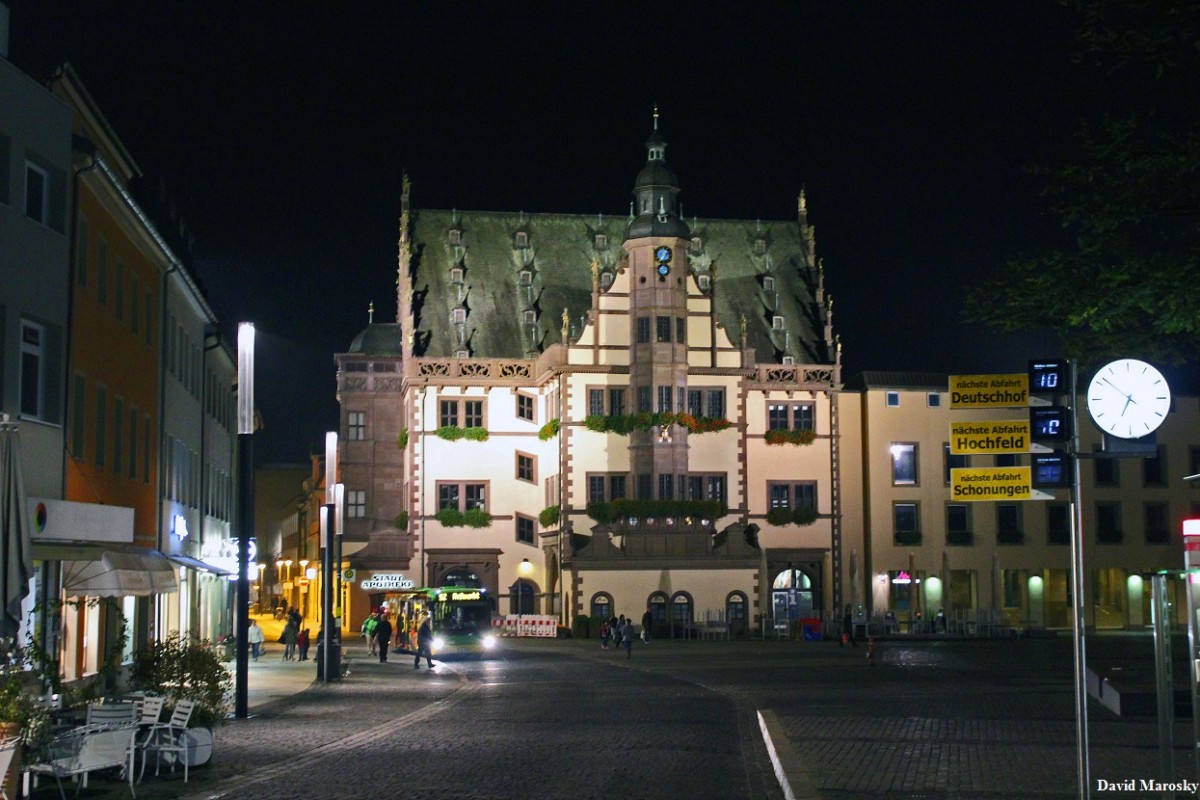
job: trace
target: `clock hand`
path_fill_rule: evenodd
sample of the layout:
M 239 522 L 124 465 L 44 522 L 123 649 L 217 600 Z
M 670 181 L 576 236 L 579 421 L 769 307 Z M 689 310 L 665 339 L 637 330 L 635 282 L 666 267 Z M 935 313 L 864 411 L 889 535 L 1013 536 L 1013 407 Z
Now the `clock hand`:
M 1105 377 L 1102 380 L 1124 397 L 1131 398 L 1131 395 L 1128 394 L 1114 384 Z

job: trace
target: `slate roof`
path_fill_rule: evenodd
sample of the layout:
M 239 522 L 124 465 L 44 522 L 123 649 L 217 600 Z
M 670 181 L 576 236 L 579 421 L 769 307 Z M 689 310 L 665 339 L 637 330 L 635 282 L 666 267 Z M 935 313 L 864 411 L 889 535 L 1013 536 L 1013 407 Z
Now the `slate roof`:
M 862 391 L 868 389 L 918 389 L 948 391 L 949 377 L 946 373 L 932 373 L 905 371 L 866 371 L 855 375 L 846 381 L 843 388 L 847 391 Z
M 523 358 L 559 341 L 564 306 L 570 313 L 572 337 L 579 332 L 591 303 L 591 261 L 596 258 L 605 272 L 618 268 L 629 217 L 613 216 L 420 209 L 413 212 L 412 304 L 416 323 L 415 355 L 429 357 L 453 357 L 462 350 L 472 357 Z M 833 352 L 824 338 L 824 309 L 814 300 L 818 280 L 800 222 L 747 220 L 688 219 L 692 233 L 703 245 L 688 252 L 688 263 L 696 275 L 715 272 L 717 316 L 737 340 L 742 315 L 746 316 L 748 337 L 760 363 L 780 363 L 784 355 L 792 355 L 798 363 L 833 363 Z M 775 314 L 783 316 L 784 330 L 772 329 Z M 767 276 L 774 277 L 774 292 L 764 291 Z M 529 286 L 520 285 L 521 270 L 529 271 Z M 462 325 L 453 322 L 456 307 L 466 319 Z M 604 234 L 607 246 L 597 247 L 596 234 Z M 451 231 L 458 231 L 460 244 L 451 244 Z M 763 240 L 762 253 L 756 253 L 756 241 Z M 524 233 L 525 247 L 518 242 L 518 233 Z M 532 311 L 533 322 L 526 322 L 526 311 Z

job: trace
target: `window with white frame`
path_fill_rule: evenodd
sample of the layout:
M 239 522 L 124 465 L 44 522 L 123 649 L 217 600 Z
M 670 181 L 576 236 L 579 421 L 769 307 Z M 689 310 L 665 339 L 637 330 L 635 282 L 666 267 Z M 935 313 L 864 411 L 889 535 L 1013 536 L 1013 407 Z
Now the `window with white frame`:
M 345 502 L 346 516 L 349 518 L 366 518 L 366 490 L 347 490 L 345 493 Z
M 27 217 L 42 224 L 48 224 L 49 218 L 49 206 L 50 184 L 49 175 L 46 170 L 26 160 L 26 172 L 25 213 Z
M 22 319 L 20 347 L 21 358 L 20 413 L 22 417 L 43 420 L 46 407 L 46 371 L 47 367 L 46 332 L 43 325 Z
M 892 463 L 892 483 L 897 486 L 914 485 L 918 484 L 917 459 L 917 443 L 893 443 L 890 448 L 890 452 Z
M 515 234 L 514 244 L 516 248 L 524 248 L 528 247 L 528 232 L 520 231 Z
M 885 405 L 888 407 L 900 407 L 900 396 L 899 392 L 891 391 L 885 392 Z
M 466 320 L 466 309 L 462 307 L 457 307 L 452 310 L 452 322 L 455 324 L 465 324 Z
M 361 411 L 349 411 L 347 414 L 347 439 L 353 441 L 360 441 L 365 439 L 365 412 Z
M 772 326 L 774 330 L 782 330 L 785 328 L 785 324 L 784 317 L 780 315 L 774 315 L 772 321 Z
M 698 275 L 698 285 L 701 290 L 708 290 L 711 285 L 711 280 L 710 276 L 706 274 Z

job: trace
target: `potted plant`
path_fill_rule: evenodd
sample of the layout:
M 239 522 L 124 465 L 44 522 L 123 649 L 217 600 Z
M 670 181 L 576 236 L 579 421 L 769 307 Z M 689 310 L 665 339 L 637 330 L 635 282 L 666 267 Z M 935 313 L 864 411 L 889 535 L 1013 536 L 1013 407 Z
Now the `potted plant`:
M 50 740 L 51 723 L 48 708 L 40 701 L 37 690 L 37 675 L 29 668 L 11 636 L 0 639 L 0 739 L 18 738 L 19 742 L 7 775 L 0 776 L 8 797 L 17 797 L 16 784 L 21 771 L 21 761 L 23 753 L 32 753 Z

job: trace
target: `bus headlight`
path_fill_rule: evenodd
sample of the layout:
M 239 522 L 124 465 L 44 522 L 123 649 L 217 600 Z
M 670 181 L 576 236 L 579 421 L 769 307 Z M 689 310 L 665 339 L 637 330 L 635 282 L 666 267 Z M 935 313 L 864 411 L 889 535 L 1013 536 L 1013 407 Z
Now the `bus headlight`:
M 482 643 L 484 648 L 489 650 L 494 648 L 496 645 L 496 639 L 495 635 L 490 633 L 484 635 L 482 638 Z
M 445 644 L 445 640 L 439 636 L 435 636 L 433 640 L 433 648 L 436 650 L 440 650 L 444 648 Z

